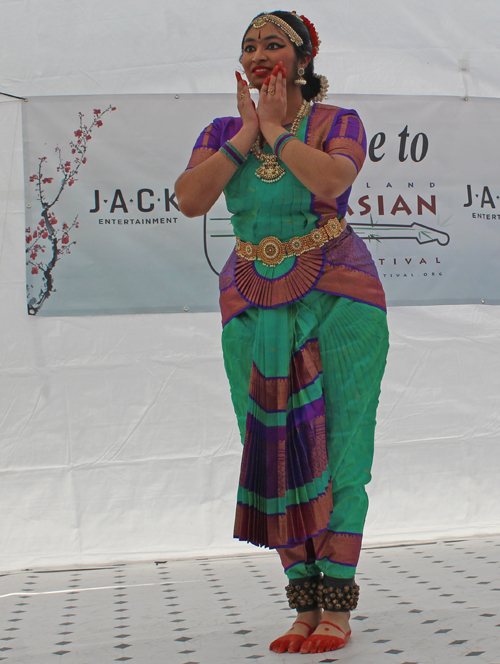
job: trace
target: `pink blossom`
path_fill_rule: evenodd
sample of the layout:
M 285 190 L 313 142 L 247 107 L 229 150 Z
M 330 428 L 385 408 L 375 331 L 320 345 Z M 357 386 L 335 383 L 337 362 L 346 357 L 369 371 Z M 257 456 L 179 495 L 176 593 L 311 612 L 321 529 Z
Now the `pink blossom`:
M 93 112 L 96 115 L 100 115 L 101 111 L 100 109 L 94 109 Z
M 43 239 L 46 239 L 48 237 L 48 233 L 47 230 L 44 230 L 41 235 Z
M 77 138 L 80 138 L 82 135 L 82 131 L 79 129 L 75 131 L 74 134 Z
M 102 120 L 98 120 L 96 123 L 96 125 L 97 127 L 101 127 L 103 124 Z
M 116 107 L 112 107 L 111 110 L 111 111 L 115 111 L 116 109 Z
M 64 244 L 65 245 L 69 243 L 69 236 L 68 234 L 64 234 L 62 238 L 62 244 Z
M 33 239 L 36 239 L 38 235 L 37 231 L 36 230 L 33 234 Z
M 31 242 L 33 238 L 32 237 L 31 235 L 28 235 L 26 239 L 26 242 L 29 243 Z
M 37 254 L 34 250 L 30 255 L 30 258 L 33 260 L 35 260 L 37 256 Z
M 45 225 L 45 221 L 42 219 L 41 221 L 40 219 L 39 226 L 43 228 Z
M 74 147 L 71 151 L 72 154 L 75 154 L 76 153 L 76 149 Z
M 87 162 L 87 158 L 85 157 L 82 158 L 82 163 L 85 164 Z
M 43 184 L 52 183 L 53 179 L 52 177 L 48 178 L 44 178 L 42 181 Z
M 71 186 L 73 185 L 75 181 L 74 178 L 70 178 L 69 182 L 68 180 L 68 185 Z
M 35 266 L 33 266 L 31 270 L 31 273 L 34 275 L 38 274 L 38 268 Z
M 38 175 L 37 174 L 33 174 L 35 175 L 30 176 L 30 182 L 33 182 L 37 180 L 38 179 Z

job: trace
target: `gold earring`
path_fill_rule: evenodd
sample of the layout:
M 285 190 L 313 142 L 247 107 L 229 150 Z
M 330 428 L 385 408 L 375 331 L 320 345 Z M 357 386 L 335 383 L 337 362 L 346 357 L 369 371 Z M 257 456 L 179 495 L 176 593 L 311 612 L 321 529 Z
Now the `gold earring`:
M 299 86 L 306 85 L 307 81 L 303 78 L 305 71 L 304 67 L 299 67 L 297 71 L 298 77 L 299 78 L 295 79 L 294 84 Z

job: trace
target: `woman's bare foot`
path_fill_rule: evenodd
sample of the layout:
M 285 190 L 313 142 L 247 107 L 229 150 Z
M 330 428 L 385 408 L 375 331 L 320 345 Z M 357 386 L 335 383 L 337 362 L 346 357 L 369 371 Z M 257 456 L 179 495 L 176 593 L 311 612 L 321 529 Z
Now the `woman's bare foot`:
M 316 629 L 322 618 L 322 609 L 317 609 L 313 611 L 303 612 L 299 613 L 291 629 L 287 631 L 284 635 L 272 642 L 270 646 L 270 650 L 281 654 L 286 652 L 293 653 L 299 652 L 301 646 L 310 634 Z
M 316 628 L 313 634 L 302 643 L 300 650 L 301 654 L 310 653 L 320 653 L 338 649 L 344 647 L 351 633 L 349 624 L 350 612 L 338 612 L 324 611 L 320 622 Z

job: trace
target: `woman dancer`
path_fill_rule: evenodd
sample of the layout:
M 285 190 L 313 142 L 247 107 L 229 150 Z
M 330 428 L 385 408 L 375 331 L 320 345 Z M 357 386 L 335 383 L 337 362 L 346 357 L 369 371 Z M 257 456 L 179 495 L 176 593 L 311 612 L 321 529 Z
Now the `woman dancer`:
M 366 136 L 357 112 L 319 103 L 325 96 L 328 81 L 314 73 L 314 60 L 320 44 L 313 24 L 291 12 L 277 11 L 255 17 L 243 37 L 241 63 L 250 86 L 259 89 L 258 107 L 252 101 L 247 82 L 236 72 L 239 117 L 218 118 L 203 131 L 195 145 L 188 167 L 175 184 L 180 210 L 189 218 L 206 214 L 224 190 L 236 237 L 236 246 L 220 275 L 223 356 L 244 447 L 236 513 L 235 538 L 278 550 L 288 580 L 287 597 L 298 615 L 291 629 L 269 646 L 276 652 L 322 652 L 344 647 L 350 635 L 349 612 L 356 607 L 359 589 L 354 580 L 368 502 L 364 486 L 370 479 L 376 411 L 388 346 L 384 294 L 370 253 L 345 221 L 349 192 L 365 158 Z

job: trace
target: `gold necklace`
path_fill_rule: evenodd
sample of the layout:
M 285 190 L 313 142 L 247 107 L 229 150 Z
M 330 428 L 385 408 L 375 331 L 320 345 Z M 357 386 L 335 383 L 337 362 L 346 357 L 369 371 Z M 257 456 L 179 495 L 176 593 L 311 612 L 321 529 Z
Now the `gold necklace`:
M 285 170 L 278 162 L 278 158 L 274 153 L 268 154 L 263 152 L 261 142 L 260 132 L 257 138 L 251 149 L 251 151 L 261 164 L 254 174 L 264 182 L 269 183 L 277 182 L 285 174 Z M 304 100 L 301 105 L 297 114 L 290 128 L 290 133 L 295 137 L 302 119 L 310 114 L 311 108 L 310 103 Z

